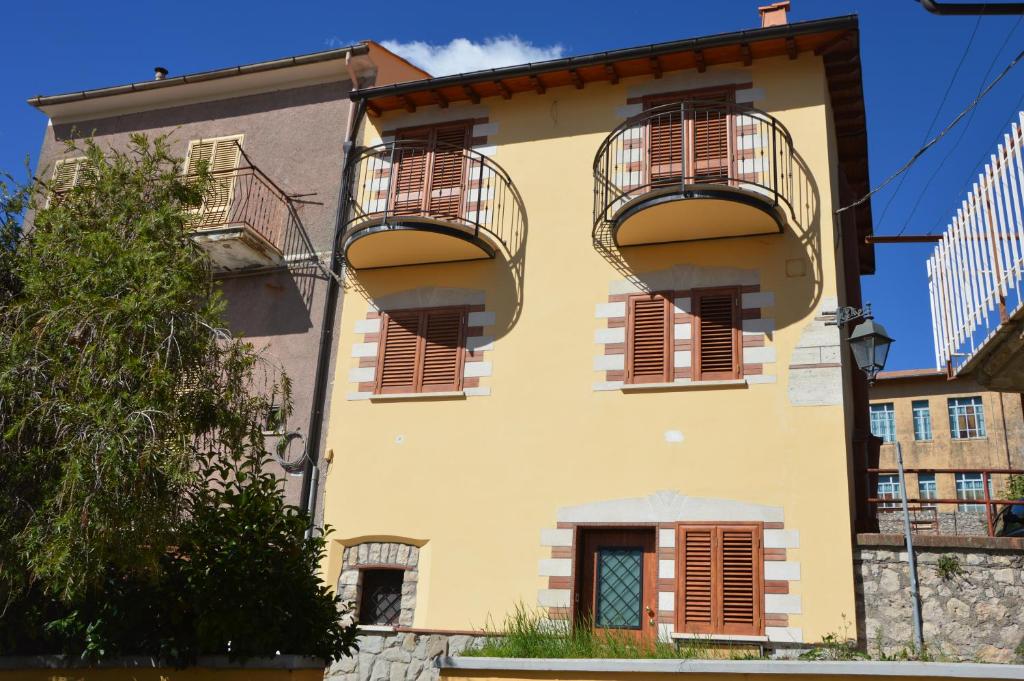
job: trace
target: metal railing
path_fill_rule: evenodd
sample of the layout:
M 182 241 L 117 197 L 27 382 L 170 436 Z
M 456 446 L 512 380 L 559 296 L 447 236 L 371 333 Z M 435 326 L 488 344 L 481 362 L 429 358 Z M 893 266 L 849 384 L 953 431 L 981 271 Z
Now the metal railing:
M 210 172 L 210 183 L 202 207 L 197 209 L 189 222 L 190 227 L 197 231 L 213 230 L 229 225 L 242 225 L 258 234 L 280 251 L 283 247 L 286 229 L 292 216 L 287 195 L 261 171 L 255 165 L 245 165 L 232 170 Z
M 779 121 L 765 112 L 742 105 L 719 102 L 686 101 L 652 108 L 630 118 L 615 128 L 598 149 L 593 166 L 595 180 L 594 231 L 613 223 L 621 208 L 648 193 L 693 190 L 695 185 L 718 185 L 760 194 L 774 206 L 784 205 L 791 213 L 794 184 L 794 155 L 791 135 Z
M 401 140 L 355 150 L 350 157 L 347 173 L 347 214 L 344 227 L 345 237 L 370 226 L 414 222 L 413 218 L 435 221 L 461 229 L 475 238 L 485 237 L 512 255 L 516 252 L 524 236 L 525 212 L 521 199 L 508 173 L 490 158 L 474 150 L 452 145 L 415 140 Z
M 906 476 L 924 474 L 934 476 L 936 487 L 935 496 L 921 496 L 919 476 L 917 493 L 912 493 L 912 483 L 908 481 L 907 499 L 911 514 L 911 526 L 915 533 L 970 536 L 997 536 L 997 517 L 1001 509 L 1010 506 L 1019 507 L 1020 513 L 1024 513 L 1024 501 L 1004 498 L 1010 476 L 1024 475 L 1024 469 L 1004 468 L 905 468 Z M 870 468 L 866 470 L 869 480 L 868 488 L 875 494 L 866 500 L 874 512 L 882 532 L 903 533 L 902 510 L 898 488 L 879 496 L 878 477 L 882 475 L 897 476 L 897 468 Z M 938 489 L 956 489 L 955 478 L 957 474 L 981 475 L 981 489 L 970 489 L 970 495 L 951 497 L 938 497 Z M 940 480 L 949 484 L 941 485 Z
M 1024 268 L 1024 164 L 1021 147 L 1024 140 L 1024 112 L 1020 112 L 1019 123 L 1014 123 L 980 174 L 948 225 L 927 264 L 927 271 L 936 363 L 937 368 L 955 374 L 965 365 L 1010 316 L 1024 304 L 1021 293 Z

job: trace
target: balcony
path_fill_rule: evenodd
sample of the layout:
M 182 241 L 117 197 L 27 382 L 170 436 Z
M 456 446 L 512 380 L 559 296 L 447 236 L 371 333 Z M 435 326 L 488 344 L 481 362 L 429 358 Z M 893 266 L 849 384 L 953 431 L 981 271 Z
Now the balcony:
M 650 108 L 619 125 L 602 144 L 594 160 L 595 191 L 594 238 L 599 241 L 607 233 L 618 247 L 779 233 L 786 226 L 793 193 L 793 151 L 790 133 L 771 115 L 745 106 L 728 103 L 687 101 Z
M 193 240 L 208 254 L 214 272 L 222 273 L 277 266 L 284 262 L 282 246 L 291 211 L 286 195 L 254 165 L 248 164 L 232 170 L 210 172 L 211 183 L 203 204 L 189 221 Z
M 525 235 L 525 214 L 521 199 L 508 174 L 488 157 L 463 147 L 404 139 L 354 151 L 348 167 L 347 208 L 342 245 L 347 264 L 355 269 L 362 269 L 495 258 L 498 253 L 514 254 Z

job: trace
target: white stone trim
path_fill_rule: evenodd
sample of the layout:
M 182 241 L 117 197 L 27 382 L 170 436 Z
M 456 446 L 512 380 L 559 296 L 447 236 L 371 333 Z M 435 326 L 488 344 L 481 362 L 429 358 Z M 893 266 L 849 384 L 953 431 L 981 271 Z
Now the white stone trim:
M 489 107 L 482 104 L 473 104 L 466 102 L 452 102 L 448 108 L 431 107 L 421 108 L 410 114 L 405 114 L 398 119 L 382 123 L 381 134 L 383 139 L 384 135 L 390 134 L 393 140 L 394 131 L 400 128 L 415 127 L 440 123 L 454 122 L 469 119 L 488 118 L 490 113 Z
M 462 392 L 467 396 L 489 396 L 491 393 L 491 387 L 470 387 L 468 388 L 464 388 Z
M 765 594 L 765 612 L 776 614 L 801 614 L 801 596 L 797 594 Z
M 742 320 L 742 331 L 746 334 L 763 334 L 770 333 L 775 331 L 775 320 L 772 318 L 759 318 L 755 319 L 746 319 Z
M 692 302 L 690 297 L 681 297 L 673 299 L 674 308 L 675 308 L 673 312 L 677 314 L 690 314 L 692 311 Z
M 599 344 L 624 343 L 626 340 L 626 331 L 625 327 L 610 327 L 612 328 L 597 329 L 594 333 L 594 343 Z
M 800 563 L 793 561 L 764 561 L 763 574 L 765 580 L 774 580 L 799 581 L 801 577 Z
M 482 290 L 447 287 L 434 287 L 430 286 L 402 291 L 378 297 L 371 302 L 372 309 L 379 311 L 383 310 L 404 309 L 416 309 L 465 305 L 484 305 L 486 293 Z
M 488 361 L 476 361 L 474 362 L 466 362 L 464 366 L 464 371 L 463 375 L 465 378 L 476 377 L 487 377 L 492 375 L 492 363 Z
M 750 286 L 759 285 L 760 281 L 759 271 L 727 267 L 707 267 L 690 264 L 679 264 L 667 269 L 637 273 L 627 279 L 614 280 L 609 283 L 609 295 L 644 293 L 655 291 L 691 291 L 695 289 L 731 286 Z
M 773 384 L 777 382 L 777 376 L 762 374 L 760 375 L 753 375 L 745 377 L 745 381 L 749 384 Z
M 471 336 L 466 339 L 466 349 L 473 352 L 486 351 L 493 350 L 493 346 L 494 340 L 493 336 Z
M 676 545 L 676 529 L 659 529 L 658 534 L 658 548 L 674 548 Z
M 486 123 L 477 123 L 473 125 L 471 135 L 473 137 L 487 137 L 496 134 L 498 130 L 498 124 L 493 122 Z
M 543 607 L 570 607 L 571 601 L 571 593 L 569 589 L 542 589 L 538 591 L 538 604 Z
M 674 611 L 675 600 L 675 596 L 674 592 L 658 591 L 658 609 L 661 611 Z
M 716 521 L 720 522 L 743 521 L 784 522 L 784 508 L 727 499 L 706 498 L 686 496 L 674 491 L 662 491 L 645 497 L 629 498 L 603 501 L 559 508 L 556 517 L 559 522 L 586 523 L 662 523 L 696 521 Z
M 692 324 L 688 323 L 678 323 L 674 325 L 674 340 L 692 340 Z
M 348 379 L 349 383 L 356 383 L 372 381 L 375 377 L 375 367 L 357 367 L 349 370 Z
M 349 392 L 345 398 L 349 401 L 369 400 L 373 396 L 373 392 L 361 392 L 357 391 L 355 392 Z
M 626 119 L 643 112 L 643 106 L 640 102 L 635 104 L 627 104 L 616 107 L 615 112 L 615 117 Z
M 593 357 L 593 370 L 597 371 L 624 370 L 625 362 L 625 354 L 614 354 L 612 355 L 598 355 Z
M 571 547 L 573 544 L 573 529 L 551 528 L 545 528 L 541 530 L 540 540 L 541 546 L 554 547 Z
M 774 306 L 774 293 L 769 291 L 760 291 L 754 292 L 741 293 L 742 309 L 768 308 Z
M 776 642 L 799 643 L 803 642 L 803 632 L 801 627 L 766 627 L 765 632 L 769 641 Z
M 381 320 L 378 316 L 377 318 L 365 319 L 360 319 L 356 320 L 354 329 L 356 333 L 361 333 L 366 334 L 379 332 L 381 327 Z
M 351 356 L 355 358 L 376 357 L 378 353 L 379 344 L 375 341 L 370 343 L 359 343 L 353 344 Z
M 490 311 L 469 312 L 467 323 L 469 327 L 485 327 L 494 325 L 496 322 L 496 317 L 495 312 Z
M 674 631 L 674 625 L 671 623 L 658 623 L 658 635 L 660 640 L 665 641 L 669 641 Z
M 624 381 L 600 381 L 592 384 L 592 391 L 617 391 L 622 389 L 625 385 Z
M 483 144 L 481 145 L 476 145 L 470 148 L 481 155 L 489 157 L 495 157 L 497 150 L 497 146 L 493 144 Z
M 765 529 L 764 532 L 764 548 L 799 548 L 799 530 L 791 530 Z
M 626 302 L 613 302 L 611 303 L 600 303 L 595 305 L 595 318 L 600 319 L 626 317 Z
M 658 566 L 658 577 L 662 579 L 675 579 L 675 561 L 667 559 L 660 559 Z
M 743 347 L 743 359 L 744 363 L 755 364 L 767 364 L 776 362 L 776 351 L 774 347 L 770 346 Z
M 692 360 L 692 352 L 688 350 L 682 350 L 678 351 L 674 351 L 674 368 L 687 368 L 691 366 Z
M 567 577 L 572 575 L 572 564 L 574 562 L 570 559 L 541 559 L 539 562 L 538 571 L 540 576 L 555 577 Z
M 764 98 L 764 89 L 753 87 L 751 88 L 737 89 L 735 92 L 735 103 L 751 103 Z

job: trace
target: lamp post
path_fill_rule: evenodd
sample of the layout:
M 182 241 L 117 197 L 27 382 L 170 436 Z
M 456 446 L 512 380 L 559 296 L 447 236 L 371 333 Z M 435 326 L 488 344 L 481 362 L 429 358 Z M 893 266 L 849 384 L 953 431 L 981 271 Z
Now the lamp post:
M 873 320 L 870 305 L 866 305 L 863 309 L 844 307 L 836 310 L 834 321 L 827 323 L 841 327 L 856 320 L 863 319 L 853 330 L 849 337 L 850 347 L 857 365 L 865 374 L 869 384 L 873 383 L 879 372 L 884 368 L 893 338 L 889 337 L 884 327 Z M 896 440 L 895 445 L 899 479 L 905 542 L 908 560 L 915 644 L 919 655 L 923 650 L 923 637 L 919 587 L 918 586 L 916 565 L 904 470 L 901 444 Z

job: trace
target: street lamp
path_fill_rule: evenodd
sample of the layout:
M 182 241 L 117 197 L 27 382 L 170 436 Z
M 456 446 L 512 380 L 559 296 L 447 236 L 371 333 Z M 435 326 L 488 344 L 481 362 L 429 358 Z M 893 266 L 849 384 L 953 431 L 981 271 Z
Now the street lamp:
M 875 321 L 868 315 L 863 322 L 856 326 L 850 335 L 849 342 L 857 365 L 865 374 L 869 383 L 873 383 L 878 373 L 884 368 L 891 343 L 893 339 L 887 335 L 884 327 Z

